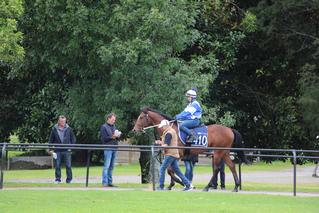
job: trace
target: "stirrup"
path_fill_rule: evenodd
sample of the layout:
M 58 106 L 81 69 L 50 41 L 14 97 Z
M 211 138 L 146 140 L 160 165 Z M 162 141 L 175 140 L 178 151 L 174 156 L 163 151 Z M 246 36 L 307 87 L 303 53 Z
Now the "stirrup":
M 192 144 L 195 138 L 193 134 L 191 134 L 187 136 L 186 143 L 191 144 Z

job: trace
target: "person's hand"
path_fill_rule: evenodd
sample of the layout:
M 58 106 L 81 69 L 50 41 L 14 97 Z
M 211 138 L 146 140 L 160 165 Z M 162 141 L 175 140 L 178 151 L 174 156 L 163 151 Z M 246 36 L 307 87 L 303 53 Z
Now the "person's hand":
M 115 130 L 114 132 L 114 136 L 118 138 L 121 136 L 122 132 L 118 130 Z
M 161 145 L 162 143 L 162 141 L 161 140 L 157 140 L 156 139 L 155 144 Z
M 57 159 L 57 154 L 53 151 L 49 151 L 49 152 L 53 158 L 53 159 Z

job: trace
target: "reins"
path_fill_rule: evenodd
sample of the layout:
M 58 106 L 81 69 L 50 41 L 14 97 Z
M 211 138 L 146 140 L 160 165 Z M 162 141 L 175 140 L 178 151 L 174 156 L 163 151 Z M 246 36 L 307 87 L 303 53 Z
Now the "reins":
M 143 128 L 143 131 L 150 128 L 158 127 L 160 124 L 156 124 L 158 125 L 154 125 Z M 169 121 L 169 123 L 172 123 L 176 121 L 177 120 L 173 120 Z

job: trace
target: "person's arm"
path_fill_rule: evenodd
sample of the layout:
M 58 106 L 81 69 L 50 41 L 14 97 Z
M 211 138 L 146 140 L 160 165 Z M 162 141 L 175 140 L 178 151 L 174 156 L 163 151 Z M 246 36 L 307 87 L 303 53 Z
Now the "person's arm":
M 189 105 L 183 110 L 185 111 L 183 111 L 177 115 L 176 114 L 176 118 L 175 116 L 176 120 L 186 120 L 191 118 L 193 112 L 194 113 L 196 110 L 191 106 L 193 105 Z
M 54 129 L 52 129 L 50 135 L 49 139 L 49 143 L 55 143 L 55 138 Z
M 192 119 L 196 118 L 200 118 L 202 113 L 202 109 L 200 105 L 197 101 L 196 101 L 192 103 L 192 110 L 191 115 Z
M 156 140 L 155 142 L 156 144 L 160 144 L 162 146 L 169 146 L 171 142 L 172 136 L 170 133 L 167 133 L 165 136 L 164 143 L 160 140 Z
M 55 143 L 55 138 L 54 129 L 52 129 L 49 137 L 49 144 Z M 54 150 L 51 148 L 48 149 L 48 154 L 51 155 L 54 153 Z
M 172 135 L 169 133 L 168 132 L 165 136 L 164 142 L 163 146 L 165 144 L 167 146 L 169 146 L 171 143 Z
M 76 138 L 72 128 L 71 129 L 70 136 L 70 140 L 71 144 L 75 144 L 76 142 Z
M 176 120 L 184 120 L 189 118 L 191 114 L 188 112 L 188 110 L 189 106 L 187 106 L 183 111 L 175 116 Z

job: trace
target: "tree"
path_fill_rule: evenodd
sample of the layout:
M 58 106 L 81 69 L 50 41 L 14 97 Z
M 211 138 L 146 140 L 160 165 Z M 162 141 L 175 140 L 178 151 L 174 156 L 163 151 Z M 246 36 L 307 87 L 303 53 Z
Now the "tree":
M 117 126 L 127 135 L 142 106 L 150 106 L 171 115 L 175 115 L 183 108 L 184 94 L 187 89 L 196 87 L 200 95 L 199 99 L 207 113 L 206 122 L 212 121 L 211 115 L 219 122 L 234 125 L 234 119 L 230 113 L 221 112 L 217 115 L 218 108 L 213 107 L 205 100 L 208 93 L 208 86 L 218 75 L 219 70 L 229 69 L 235 61 L 237 46 L 244 37 L 245 28 L 250 27 L 249 15 L 242 14 L 237 19 L 237 10 L 230 0 L 224 3 L 217 1 L 168 1 L 164 0 L 152 1 L 130 1 L 126 0 L 110 1 L 103 0 L 95 1 L 71 1 L 43 0 L 35 1 L 25 0 L 25 13 L 19 25 L 25 36 L 24 40 L 26 55 L 24 66 L 16 74 L 16 78 L 26 82 L 25 90 L 26 98 L 20 101 L 19 108 L 23 117 L 18 133 L 21 138 L 30 142 L 46 142 L 49 130 L 58 114 L 65 114 L 76 131 L 78 142 L 83 143 L 99 143 L 98 131 L 106 113 L 113 111 L 117 114 L 118 121 Z
M 0 63 L 6 63 L 12 65 L 18 65 L 23 59 L 24 54 L 24 50 L 21 45 L 22 37 L 22 33 L 17 30 L 17 19 L 22 15 L 23 11 L 22 0 L 10 0 L 12 1 L 5 0 L 1 0 L 0 3 Z
M 18 111 L 16 107 L 17 103 L 17 97 L 21 88 L 21 82 L 16 81 L 11 79 L 11 75 L 20 64 L 23 60 L 24 54 L 24 50 L 21 45 L 22 37 L 22 33 L 17 30 L 17 19 L 22 15 L 23 11 L 22 0 L 13 0 L 9 1 L 5 0 L 0 0 L 0 102 L 0 115 L 1 119 L 0 126 L 0 141 L 8 141 L 10 136 L 19 124 L 19 115 Z
M 112 2 L 106 1 L 83 2 L 73 1 L 64 2 L 52 1 L 26 1 L 26 17 L 32 18 L 22 20 L 21 27 L 26 35 L 26 48 L 28 55 L 21 76 L 35 76 L 30 82 L 30 94 L 36 97 L 41 96 L 43 89 L 50 85 L 54 88 L 58 88 L 59 79 L 68 79 L 59 97 L 53 95 L 53 100 L 46 105 L 52 110 L 37 105 L 37 109 L 50 113 L 50 115 L 40 115 L 39 118 L 44 118 L 46 125 L 50 123 L 48 119 L 52 119 L 57 112 L 63 112 L 71 118 L 73 127 L 78 130 L 79 140 L 86 143 L 97 143 L 98 128 L 104 121 L 104 114 L 110 111 L 114 111 L 118 114 L 119 127 L 127 132 L 132 126 L 131 120 L 136 116 L 143 105 L 148 105 L 173 114 L 181 108 L 184 91 L 190 87 L 196 86 L 199 90 L 204 91 L 210 77 L 199 72 L 204 67 L 209 67 L 211 62 L 207 59 L 201 58 L 202 65 L 198 65 L 198 58 L 187 61 L 181 60 L 177 55 L 186 47 L 197 39 L 199 35 L 196 30 L 191 28 L 194 23 L 195 7 L 184 1 L 177 1 L 173 3 L 165 1 L 147 2 L 116 1 Z M 29 108 L 25 114 L 32 114 L 34 110 Z M 50 104 L 59 99 L 54 106 Z M 25 123 L 31 123 L 25 119 Z
M 308 124 L 311 134 L 310 139 L 312 135 L 314 139 L 319 133 L 319 78 L 317 74 L 313 72 L 316 67 L 312 66 L 305 66 L 304 69 L 305 71 L 302 76 L 299 80 L 300 89 L 301 91 L 301 95 L 299 101 L 301 105 L 303 117 L 306 123 Z M 316 145 L 313 147 L 318 148 Z
M 232 112 L 236 115 L 237 121 L 236 128 L 240 129 L 244 136 L 245 141 L 250 147 L 273 148 L 289 148 L 304 149 L 313 147 L 313 136 L 310 136 L 309 126 L 305 124 L 303 110 L 299 101 L 303 92 L 298 85 L 299 80 L 304 72 L 305 66 L 312 67 L 311 72 L 318 73 L 318 32 L 314 26 L 318 26 L 319 17 L 318 15 L 319 9 L 317 1 L 298 1 L 294 0 L 274 1 L 263 0 L 253 4 L 249 11 L 257 16 L 257 28 L 256 32 L 249 34 L 240 47 L 237 61 L 234 67 L 228 72 L 220 73 L 217 80 L 217 93 L 211 93 L 213 99 L 223 103 L 223 108 Z

